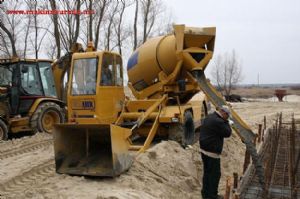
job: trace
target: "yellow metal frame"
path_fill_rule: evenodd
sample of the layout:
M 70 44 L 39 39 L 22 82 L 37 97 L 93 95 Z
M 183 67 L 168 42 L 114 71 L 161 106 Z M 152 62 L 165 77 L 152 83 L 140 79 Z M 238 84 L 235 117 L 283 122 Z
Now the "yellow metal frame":
M 116 122 L 116 125 L 121 125 L 124 119 L 132 119 L 136 120 L 136 125 L 135 125 L 130 129 L 131 133 L 132 135 L 132 133 L 135 128 L 139 128 L 143 125 L 146 120 L 150 119 L 154 119 L 154 121 L 152 125 L 145 141 L 143 145 L 133 145 L 130 139 L 128 137 L 129 148 L 130 150 L 134 150 L 139 151 L 139 153 L 143 152 L 147 149 L 148 149 L 156 134 L 160 123 L 159 119 L 163 104 L 165 104 L 165 103 L 167 99 L 167 95 L 165 95 L 159 99 L 153 100 L 152 101 L 152 105 L 147 107 L 145 112 L 128 112 L 128 110 L 125 110 L 125 105 L 122 112 Z M 138 100 L 137 103 L 139 103 Z
M 91 157 L 90 150 L 99 149 L 102 145 L 108 149 L 106 152 L 113 158 L 112 170 L 121 165 L 119 161 L 124 160 L 126 163 L 127 157 L 122 155 L 129 155 L 128 150 L 133 150 L 141 153 L 148 149 L 156 135 L 167 135 L 168 126 L 174 123 L 184 123 L 184 111 L 195 111 L 196 118 L 200 120 L 202 115 L 198 113 L 204 103 L 201 101 L 197 107 L 192 103 L 188 103 L 189 99 L 195 94 L 200 91 L 197 81 L 190 77 L 186 70 L 188 65 L 197 69 L 204 69 L 212 55 L 211 47 L 199 48 L 194 46 L 201 47 L 214 38 L 213 29 L 198 29 L 188 28 L 183 25 L 179 26 L 174 26 L 175 32 L 175 36 L 169 36 L 161 37 L 151 40 L 145 48 L 137 52 L 136 56 L 140 55 L 133 63 L 144 59 L 144 68 L 140 68 L 133 66 L 129 74 L 134 75 L 136 81 L 128 85 L 137 99 L 125 101 L 125 99 L 123 87 L 116 88 L 116 86 L 100 86 L 101 63 L 103 62 L 103 54 L 107 52 L 95 52 L 93 48 L 89 48 L 86 52 L 72 54 L 72 60 L 69 64 L 68 70 L 70 70 L 67 98 L 69 120 L 68 124 L 57 125 L 58 131 L 54 133 L 54 136 L 62 140 L 55 142 L 55 152 L 58 165 L 64 159 L 75 154 L 70 149 L 82 144 L 83 149 L 78 149 L 76 153 L 83 162 L 89 162 L 88 157 Z M 98 57 L 97 85 L 96 94 L 91 96 L 87 95 L 73 96 L 71 92 L 73 67 L 75 59 Z M 86 100 L 95 105 L 90 109 L 82 109 L 76 104 Z M 200 53 L 205 54 L 205 58 L 198 63 L 193 59 L 191 53 Z M 142 143 L 136 144 L 135 139 L 136 135 L 144 136 L 145 140 Z M 73 174 L 72 169 L 67 166 L 61 171 Z M 142 80 L 137 77 L 142 72 L 149 75 Z M 93 156 L 101 160 L 99 151 L 95 150 Z M 89 171 L 78 171 L 76 174 L 83 172 L 83 174 L 92 175 Z M 176 81 L 181 80 L 186 90 L 182 89 L 181 84 Z M 88 146 L 94 141 L 93 149 Z M 115 103 L 114 97 L 121 103 Z M 123 162 L 126 166 L 122 169 L 128 168 L 128 164 Z M 156 59 L 158 54 L 160 54 L 160 60 Z M 162 45 L 159 50 L 156 45 Z M 101 167 L 99 160 L 98 169 Z M 84 168 L 79 163 L 78 167 Z M 64 156 L 60 159 L 60 153 Z M 164 68 L 164 63 L 168 66 Z M 70 147 L 65 145 L 72 144 Z M 145 66 L 154 66 L 152 68 Z M 150 76 L 147 72 L 151 73 L 151 78 Z M 140 91 L 139 88 L 145 88 Z M 76 155 L 71 158 L 77 158 Z M 133 88 L 136 86 L 137 90 Z

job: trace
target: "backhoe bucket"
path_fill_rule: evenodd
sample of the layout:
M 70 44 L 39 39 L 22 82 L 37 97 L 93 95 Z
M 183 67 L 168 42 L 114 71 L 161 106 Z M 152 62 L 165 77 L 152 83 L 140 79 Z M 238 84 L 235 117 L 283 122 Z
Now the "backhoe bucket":
M 133 161 L 133 157 L 130 155 L 128 150 L 129 146 L 127 139 L 131 133 L 130 129 L 126 129 L 115 125 L 89 124 L 56 124 L 54 131 L 54 145 L 55 157 L 56 171 L 60 173 L 76 175 L 97 176 L 116 176 L 129 169 Z

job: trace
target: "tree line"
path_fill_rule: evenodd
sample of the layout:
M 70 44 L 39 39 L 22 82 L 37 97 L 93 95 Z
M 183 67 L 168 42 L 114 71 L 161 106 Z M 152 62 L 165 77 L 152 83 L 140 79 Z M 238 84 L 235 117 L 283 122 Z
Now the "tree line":
M 74 0 L 70 1 L 62 0 L 36 1 L 30 0 L 8 0 L 0 4 L 0 58 L 9 58 L 13 57 L 26 58 L 41 58 L 58 59 L 71 49 L 72 45 L 77 42 L 87 46 L 88 42 L 92 41 L 96 49 L 102 50 L 115 51 L 126 57 L 149 38 L 158 35 L 163 35 L 172 31 L 172 25 L 173 17 L 168 7 L 164 4 L 163 0 Z M 225 95 L 229 95 L 235 85 L 242 80 L 242 70 L 241 65 L 234 50 L 232 53 L 226 53 L 222 55 L 215 56 L 213 64 L 212 77 L 213 81 L 223 93 Z M 7 14 L 7 10 L 68 10 L 93 11 L 93 14 L 52 14 L 46 15 L 30 14 L 26 15 L 16 14 Z
M 39 1 L 25 0 L 21 1 L 15 0 L 10 1 L 4 1 L 0 6 L 0 58 L 9 58 L 13 57 L 26 58 L 37 58 L 46 57 L 52 59 L 59 58 L 69 51 L 72 45 L 77 42 L 87 45 L 89 41 L 93 42 L 96 49 L 112 51 L 118 51 L 121 55 L 130 53 L 152 36 L 165 34 L 171 31 L 172 23 L 172 14 L 162 0 L 77 0 L 67 1 L 63 0 Z M 81 10 L 79 11 L 92 10 L 92 14 L 51 14 L 47 15 L 31 14 L 8 14 L 7 10 Z

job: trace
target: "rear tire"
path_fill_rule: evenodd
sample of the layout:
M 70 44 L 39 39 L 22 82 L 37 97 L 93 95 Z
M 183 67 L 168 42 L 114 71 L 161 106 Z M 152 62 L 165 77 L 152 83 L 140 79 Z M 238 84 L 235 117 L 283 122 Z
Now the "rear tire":
M 7 140 L 8 138 L 8 130 L 7 126 L 4 121 L 3 122 L 0 118 L 0 141 L 3 140 Z
M 41 132 L 45 132 L 51 134 L 54 128 L 54 124 L 61 123 L 65 122 L 64 121 L 64 112 L 61 107 L 57 104 L 53 102 L 47 102 L 39 105 L 32 117 L 31 120 L 31 128 L 33 129 L 33 133 L 36 133 L 37 131 Z
M 184 115 L 184 117 L 185 115 L 184 120 L 185 118 L 183 126 L 184 132 L 184 142 L 185 146 L 194 144 L 195 140 L 195 130 L 193 116 L 191 112 L 190 111 L 186 111 Z
M 169 128 L 168 139 L 171 140 L 177 141 L 179 143 L 184 147 L 194 144 L 195 140 L 195 129 L 194 125 L 193 116 L 191 112 L 190 111 L 186 111 L 184 114 L 184 123 L 182 124 L 172 124 Z

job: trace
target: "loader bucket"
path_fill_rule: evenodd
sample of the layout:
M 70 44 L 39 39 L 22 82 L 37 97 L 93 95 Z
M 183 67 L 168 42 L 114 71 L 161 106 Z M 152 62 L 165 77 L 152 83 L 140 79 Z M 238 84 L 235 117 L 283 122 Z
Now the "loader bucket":
M 59 173 L 75 175 L 98 176 L 109 176 L 114 177 L 129 169 L 132 163 L 133 159 L 128 150 L 129 146 L 127 139 L 131 134 L 130 130 L 113 125 L 92 124 L 94 125 L 86 124 L 56 124 L 54 130 L 54 146 L 56 170 Z

